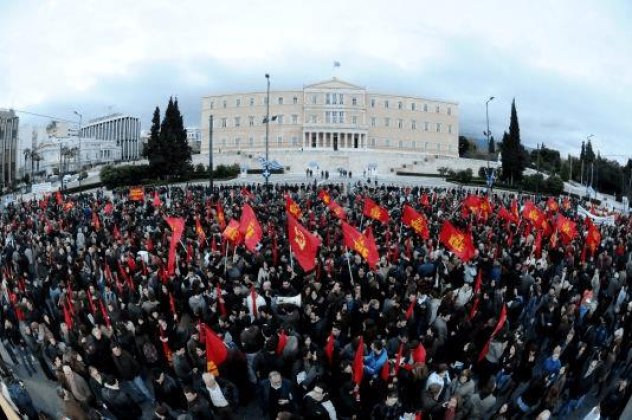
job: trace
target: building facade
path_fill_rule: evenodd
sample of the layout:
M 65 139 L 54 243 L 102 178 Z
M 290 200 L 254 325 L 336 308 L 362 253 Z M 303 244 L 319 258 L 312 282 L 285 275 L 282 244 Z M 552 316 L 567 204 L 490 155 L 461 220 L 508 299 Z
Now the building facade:
M 270 91 L 269 148 L 308 149 L 337 151 L 353 149 L 407 151 L 443 156 L 458 157 L 458 104 L 454 102 L 435 100 L 418 97 L 380 94 L 370 92 L 363 88 L 334 78 L 326 81 L 306 86 L 301 90 Z M 261 150 L 265 148 L 267 100 L 267 92 L 246 93 L 207 96 L 202 98 L 202 134 L 201 153 L 209 153 L 209 119 L 213 117 L 213 152 L 224 150 Z
M 59 173 L 79 172 L 83 167 L 114 162 L 121 160 L 121 148 L 115 140 L 102 140 L 91 138 L 79 138 L 73 135 L 72 137 L 50 138 L 44 140 L 37 145 L 36 150 L 40 160 L 37 163 L 37 170 L 48 175 Z
M 15 184 L 16 178 L 16 165 L 19 124 L 19 118 L 13 110 L 0 110 L 0 158 L 1 184 L 3 189 Z
M 139 118 L 118 113 L 94 119 L 81 127 L 80 132 L 80 137 L 101 140 L 113 140 L 121 150 L 122 161 L 138 160 L 141 150 L 140 137 L 141 126 Z
M 190 147 L 193 154 L 199 154 L 201 146 L 201 130 L 196 127 L 186 127 L 187 141 Z

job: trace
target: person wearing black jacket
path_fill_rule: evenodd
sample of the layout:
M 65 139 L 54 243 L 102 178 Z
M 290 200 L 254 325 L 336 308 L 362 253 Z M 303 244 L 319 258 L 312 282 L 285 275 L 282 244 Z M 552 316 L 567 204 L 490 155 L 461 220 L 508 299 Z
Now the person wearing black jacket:
M 117 418 L 121 420 L 128 419 L 139 419 L 142 415 L 142 409 L 125 391 L 121 390 L 117 379 L 113 376 L 109 376 L 105 379 L 101 397 L 108 410 Z
M 140 373 L 140 366 L 129 353 L 121 348 L 119 344 L 113 343 L 111 347 L 112 351 L 112 359 L 117 371 L 119 378 L 124 381 L 131 391 L 138 396 L 140 400 L 145 400 L 153 403 L 154 399 L 150 392 L 147 388 Z
M 160 403 L 164 403 L 174 410 L 186 410 L 187 404 L 181 387 L 177 381 L 163 370 L 159 368 L 155 368 L 152 373 L 154 378 L 152 383 L 155 395 L 156 401 Z

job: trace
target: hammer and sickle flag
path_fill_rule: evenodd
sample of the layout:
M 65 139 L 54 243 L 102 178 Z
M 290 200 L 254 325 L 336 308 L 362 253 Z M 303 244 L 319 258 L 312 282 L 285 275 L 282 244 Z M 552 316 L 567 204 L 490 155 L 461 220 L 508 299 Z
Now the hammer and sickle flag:
M 425 215 L 419 213 L 415 211 L 412 207 L 408 205 L 404 205 L 402 215 L 402 222 L 408 226 L 412 229 L 422 238 L 426 240 L 429 239 L 429 233 L 427 220 Z
M 296 259 L 304 271 L 308 272 L 314 269 L 316 264 L 315 259 L 318 249 L 321 244 L 320 238 L 312 234 L 305 228 L 288 212 L 287 214 L 288 222 L 288 235 L 291 248 Z
M 245 204 L 242 210 L 242 214 L 240 220 L 240 231 L 244 239 L 244 243 L 247 249 L 252 252 L 256 251 L 257 244 L 262 240 L 263 233 L 262 229 L 251 206 L 249 204 Z
M 364 235 L 346 222 L 342 222 L 343 236 L 344 244 L 358 253 L 362 258 L 366 260 L 371 268 L 374 268 L 379 259 L 376 245 L 371 233 L 370 238 Z
M 318 195 L 318 198 L 322 200 L 325 205 L 329 205 L 331 198 L 330 194 L 325 190 L 321 189 Z
M 383 223 L 387 223 L 389 220 L 389 216 L 388 211 L 384 208 L 380 206 L 368 197 L 365 197 L 364 200 L 363 214 L 367 217 L 372 219 L 377 220 Z
M 298 204 L 288 195 L 285 196 L 286 204 L 286 211 L 294 217 L 294 218 L 299 219 L 302 217 L 302 212 Z
M 449 221 L 445 221 L 440 231 L 439 238 L 440 242 L 444 244 L 447 248 L 459 257 L 462 261 L 469 261 L 474 255 L 474 251 L 475 251 L 471 234 L 467 234 L 454 227 Z

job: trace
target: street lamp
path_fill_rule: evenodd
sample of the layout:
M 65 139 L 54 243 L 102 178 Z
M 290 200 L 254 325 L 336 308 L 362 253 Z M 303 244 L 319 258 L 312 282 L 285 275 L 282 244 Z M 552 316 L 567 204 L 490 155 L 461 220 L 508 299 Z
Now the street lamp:
M 265 147 L 265 168 L 264 172 L 265 182 L 266 187 L 268 186 L 270 173 L 269 170 L 269 133 L 270 111 L 270 77 L 269 73 L 266 73 L 265 76 L 267 84 L 267 89 L 266 112 L 266 118 L 265 120 L 266 124 Z
M 82 128 L 82 121 L 83 117 L 82 114 L 75 110 L 75 111 L 72 112 L 79 117 L 79 124 L 78 135 L 79 143 L 78 141 L 79 147 L 79 171 L 81 171 L 82 155 L 81 150 L 82 152 L 82 139 L 81 141 L 82 136 L 81 132 Z
M 484 134 L 485 134 L 487 138 L 487 142 L 488 150 L 489 152 L 490 138 L 491 133 L 489 126 L 489 117 L 488 106 L 491 101 L 496 97 L 492 96 L 485 102 L 486 110 L 486 126 L 487 128 Z M 487 178 L 488 190 L 491 190 L 495 177 L 493 168 L 490 168 L 489 161 L 488 159 L 487 166 L 487 174 L 486 172 Z
M 489 102 L 490 102 L 496 98 L 493 96 L 492 96 L 485 102 L 486 110 L 486 123 L 487 129 L 484 134 L 485 134 L 487 138 L 488 144 L 489 146 L 490 136 L 491 134 L 489 126 L 489 115 L 488 108 Z

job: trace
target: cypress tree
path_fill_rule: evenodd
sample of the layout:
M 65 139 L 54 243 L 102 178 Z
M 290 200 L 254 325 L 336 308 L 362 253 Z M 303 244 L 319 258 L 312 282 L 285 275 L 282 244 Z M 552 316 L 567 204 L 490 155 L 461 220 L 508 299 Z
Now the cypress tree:
M 512 102 L 509 133 L 504 133 L 502 147 L 502 159 L 503 179 L 508 180 L 513 185 L 514 181 L 520 181 L 525 168 L 527 161 L 526 151 L 521 143 L 519 123 L 514 99 Z
M 585 157 L 587 162 L 589 163 L 594 162 L 595 158 L 595 153 L 594 153 L 592 145 L 590 139 L 589 139 L 586 145 L 585 152 Z
M 495 140 L 494 140 L 493 136 L 491 136 L 489 141 L 488 148 L 488 152 L 490 155 L 494 155 L 496 152 Z
M 160 110 L 158 106 L 156 106 L 152 119 L 152 125 L 150 130 L 150 134 L 145 152 L 145 154 L 149 161 L 150 170 L 156 175 L 161 175 L 160 169 L 164 164 L 166 160 L 164 154 L 164 150 L 162 146 L 160 133 L 161 129 L 160 122 Z

